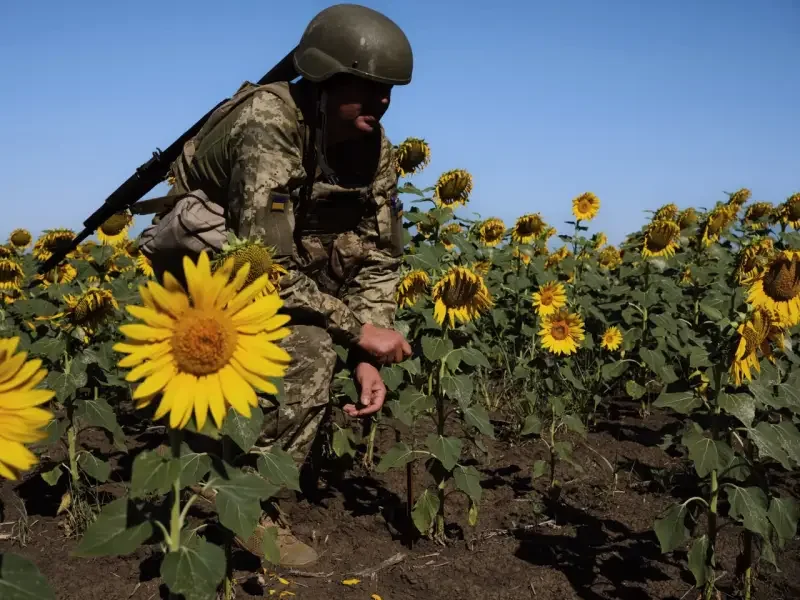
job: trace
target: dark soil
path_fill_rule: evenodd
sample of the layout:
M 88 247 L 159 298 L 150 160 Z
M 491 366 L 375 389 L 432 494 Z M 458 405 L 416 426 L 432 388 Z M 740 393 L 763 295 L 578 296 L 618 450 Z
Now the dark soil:
M 365 599 L 376 593 L 383 600 L 631 599 L 697 599 L 684 551 L 662 556 L 651 524 L 675 498 L 688 498 L 693 480 L 685 461 L 658 448 L 664 434 L 678 432 L 681 423 L 658 411 L 642 421 L 634 405 L 618 400 L 578 447 L 575 458 L 583 472 L 564 464 L 556 475 L 565 484 L 557 505 L 545 503 L 547 476 L 531 481 L 532 464 L 547 455 L 542 443 L 498 441 L 488 444 L 489 456 L 476 452 L 474 464 L 482 473 L 484 492 L 476 528 L 467 526 L 467 506 L 459 494 L 448 498 L 449 545 L 445 547 L 424 539 L 415 539 L 412 550 L 407 547 L 405 506 L 406 482 L 405 468 L 380 475 L 348 460 L 322 463 L 319 482 L 303 495 L 286 494 L 279 500 L 297 535 L 317 548 L 322 557 L 304 573 L 261 569 L 258 559 L 246 552 L 236 551 L 237 598 L 276 597 L 289 590 L 298 600 Z M 141 548 L 135 555 L 121 558 L 84 559 L 69 557 L 77 541 L 65 535 L 65 516 L 55 517 L 63 489 L 50 487 L 35 473 L 20 482 L 2 484 L 0 495 L 4 508 L 3 533 L 21 530 L 12 523 L 27 522 L 25 545 L 7 538 L 0 542 L 0 552 L 13 551 L 34 561 L 53 585 L 58 599 L 103 600 L 155 600 L 167 596 L 158 576 L 158 547 Z M 800 598 L 800 543 L 796 540 L 778 555 L 779 572 L 763 563 L 758 566 L 754 598 L 774 600 Z M 734 564 L 742 545 L 741 530 L 731 525 L 721 531 L 717 554 L 725 573 L 718 583 L 722 597 L 739 597 Z M 118 455 L 113 480 L 122 481 L 133 457 Z M 394 432 L 387 428 L 379 431 L 377 448 L 385 450 L 394 443 Z M 98 434 L 85 439 L 86 445 L 113 453 L 104 437 Z M 414 472 L 416 494 L 430 478 L 420 462 Z M 99 488 L 103 499 L 121 494 L 123 485 L 112 483 Z M 399 561 L 370 576 L 357 575 L 393 557 Z M 56 446 L 42 458 L 43 470 L 63 453 Z M 132 432 L 142 444 L 149 443 L 146 431 Z M 797 495 L 797 479 L 782 482 Z M 342 580 L 355 577 L 361 581 L 353 586 L 342 585 Z

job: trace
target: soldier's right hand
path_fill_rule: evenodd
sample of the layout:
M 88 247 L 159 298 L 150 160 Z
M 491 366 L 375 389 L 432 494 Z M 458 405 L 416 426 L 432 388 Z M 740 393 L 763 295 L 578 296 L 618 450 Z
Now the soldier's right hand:
M 384 363 L 397 363 L 401 362 L 412 355 L 412 349 L 402 334 L 395 330 L 375 326 L 368 323 L 362 326 L 358 342 L 358 346 L 372 355 Z

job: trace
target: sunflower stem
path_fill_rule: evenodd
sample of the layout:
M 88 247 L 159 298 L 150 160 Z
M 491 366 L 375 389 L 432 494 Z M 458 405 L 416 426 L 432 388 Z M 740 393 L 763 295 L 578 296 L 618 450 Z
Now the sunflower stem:
M 180 482 L 180 472 L 179 470 L 172 486 L 172 494 L 173 496 L 171 510 L 169 537 L 168 544 L 170 552 L 177 552 L 180 548 L 180 539 L 183 522 L 183 513 L 181 509 L 180 498 L 181 489 Z M 181 453 L 180 449 L 182 440 L 181 431 L 170 428 L 169 433 L 170 443 L 173 460 L 179 460 Z
M 67 433 L 68 443 L 69 467 L 73 488 L 76 489 L 80 486 L 80 482 L 77 458 L 77 433 L 74 425 L 70 424 Z

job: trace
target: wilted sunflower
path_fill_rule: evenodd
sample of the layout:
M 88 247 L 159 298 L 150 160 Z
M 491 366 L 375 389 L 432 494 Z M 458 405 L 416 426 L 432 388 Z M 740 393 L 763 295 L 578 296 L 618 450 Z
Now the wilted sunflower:
M 215 261 L 214 265 L 215 269 L 223 266 L 229 257 L 234 259 L 233 273 L 237 273 L 246 264 L 250 265 L 249 273 L 244 283 L 246 287 L 251 284 L 264 274 L 268 275 L 268 282 L 264 289 L 262 294 L 270 294 L 278 291 L 281 278 L 289 272 L 284 267 L 274 261 L 274 250 L 257 240 L 251 241 L 237 238 L 231 235 L 229 241 L 223 246 L 223 250 Z
M 64 314 L 68 330 L 77 327 L 83 328 L 89 335 L 96 333 L 97 329 L 114 314 L 114 310 L 118 308 L 118 304 L 111 291 L 97 287 L 91 286 L 78 296 L 68 295 L 63 298 L 68 308 Z
M 729 195 L 729 199 L 727 205 L 734 208 L 734 212 L 738 212 L 739 209 L 749 200 L 752 195 L 751 191 L 747 188 L 743 188 Z
M 674 221 L 678 218 L 679 211 L 678 207 L 673 203 L 669 203 L 660 207 L 655 213 L 651 221 L 656 221 L 665 220 Z
M 456 223 L 450 223 L 441 228 L 439 238 L 442 244 L 448 251 L 453 249 L 455 245 L 450 237 L 462 233 L 462 228 L 460 224 Z
M 623 336 L 620 330 L 617 326 L 611 326 L 606 329 L 602 336 L 600 345 L 603 348 L 612 352 L 618 350 L 621 346 L 623 342 Z
M 774 208 L 770 202 L 756 202 L 748 207 L 742 220 L 752 229 L 762 230 L 769 228 L 769 218 L 771 215 Z
M 773 243 L 771 238 L 756 239 L 739 250 L 737 257 L 737 265 L 735 273 L 736 280 L 742 285 L 748 285 L 752 283 L 754 279 L 760 275 L 763 271 L 773 250 Z
M 0 245 L 0 259 L 16 259 L 17 255 L 16 251 L 12 248 L 8 247 L 4 245 Z
M 465 323 L 477 318 L 492 307 L 493 301 L 482 277 L 478 274 L 465 267 L 453 266 L 446 272 L 434 286 L 432 292 L 432 298 L 435 304 L 434 311 L 434 318 L 441 326 L 447 320 L 450 326 L 454 328 L 456 320 Z
M 607 246 L 600 251 L 598 255 L 598 264 L 605 269 L 612 270 L 616 269 L 622 262 L 622 258 L 618 249 L 614 246 Z
M 43 262 L 48 260 L 61 245 L 70 242 L 75 238 L 75 234 L 72 230 L 60 228 L 46 231 L 39 237 L 34 245 L 32 252 L 35 258 Z
M 426 291 L 430 282 L 430 277 L 425 271 L 417 269 L 407 273 L 400 282 L 397 289 L 396 296 L 397 303 L 401 307 L 412 307 Z
M 547 230 L 547 225 L 544 221 L 539 213 L 522 215 L 516 221 L 511 233 L 512 240 L 518 243 L 528 244 L 542 235 Z
M 492 264 L 491 260 L 487 259 L 477 261 L 472 265 L 471 269 L 476 273 L 482 276 L 487 276 L 491 268 Z
M 598 232 L 593 236 L 592 241 L 592 246 L 595 250 L 599 250 L 605 246 L 608 242 L 608 238 L 604 232 Z
M 565 258 L 572 256 L 572 253 L 566 245 L 564 245 L 556 251 L 551 253 L 548 257 L 545 263 L 545 269 L 550 269 L 556 266 L 562 262 Z
M 642 254 L 643 258 L 660 257 L 668 258 L 674 255 L 678 245 L 680 230 L 677 224 L 672 221 L 663 220 L 661 221 L 654 221 L 649 224 L 645 231 L 642 247 Z
M 768 339 L 771 327 L 771 317 L 769 311 L 763 308 L 757 308 L 747 320 L 738 327 L 737 332 L 740 337 L 733 352 L 731 363 L 730 373 L 736 385 L 741 385 L 744 376 L 749 382 L 752 378 L 751 368 L 760 373 L 760 365 L 757 351 L 766 349 L 769 354 Z
M 680 212 L 677 218 L 677 222 L 681 231 L 687 229 L 693 225 L 697 222 L 697 213 L 695 209 L 690 207 Z
M 430 214 L 426 214 L 424 218 L 420 221 L 416 223 L 416 227 L 418 232 L 427 240 L 433 234 L 436 229 L 438 225 L 438 221 Z
M 97 243 L 91 240 L 89 240 L 80 244 L 76 249 L 74 253 L 75 257 L 82 260 L 93 263 L 95 262 L 92 252 L 93 249 L 99 247 Z
M 515 259 L 520 260 L 522 264 L 528 265 L 530 262 L 532 257 L 527 250 L 521 250 L 517 247 L 515 247 L 512 253 L 512 257 Z
M 478 228 L 477 235 L 482 244 L 491 247 L 497 246 L 503 239 L 505 235 L 506 229 L 504 222 L 498 218 L 493 217 L 484 221 Z
M 437 205 L 452 208 L 466 204 L 473 187 L 473 180 L 471 174 L 465 170 L 461 169 L 455 169 L 443 173 L 438 179 L 435 185 L 434 196 L 434 200 Z
M 701 242 L 703 246 L 708 247 L 719 239 L 722 232 L 734 221 L 736 213 L 729 205 L 719 205 L 708 213 L 701 229 Z
M 553 314 L 566 305 L 567 300 L 565 288 L 560 282 L 550 282 L 540 286 L 539 291 L 532 293 L 532 301 L 536 311 L 539 316 L 545 316 Z
M 15 353 L 20 341 L 19 337 L 0 339 L 0 477 L 16 481 L 20 473 L 28 470 L 39 462 L 37 457 L 25 446 L 45 439 L 47 435 L 43 428 L 53 420 L 54 415 L 40 406 L 46 403 L 56 394 L 52 390 L 34 389 L 45 377 L 48 371 L 41 368 L 42 362 L 39 358 L 26 361 L 27 352 Z
M 591 192 L 586 192 L 573 199 L 572 204 L 572 212 L 576 219 L 588 221 L 593 219 L 598 213 L 600 206 L 600 201 L 598 197 Z
M 800 193 L 796 193 L 791 196 L 776 209 L 776 214 L 782 223 L 796 229 L 800 229 Z
M 761 307 L 767 309 L 773 316 L 776 326 L 789 328 L 800 322 L 800 252 L 782 251 L 774 255 L 762 272 L 749 287 L 748 302 L 755 307 Z
M 71 264 L 67 262 L 61 264 L 55 268 L 43 274 L 38 274 L 33 278 L 37 281 L 44 287 L 48 287 L 53 284 L 64 284 L 69 283 L 74 280 L 77 275 L 77 269 Z
M 429 164 L 430 158 L 430 148 L 428 144 L 425 140 L 413 137 L 409 137 L 398 146 L 395 150 L 396 168 L 398 176 L 402 177 L 420 172 Z
M 113 215 L 102 224 L 97 232 L 98 239 L 105 244 L 116 246 L 129 241 L 127 236 L 129 228 L 133 223 L 133 218 L 126 210 Z
M 12 231 L 9 237 L 9 244 L 17 250 L 24 250 L 29 246 L 32 240 L 31 233 L 25 229 L 18 228 Z
M 585 336 L 583 319 L 577 313 L 570 313 L 567 309 L 562 309 L 557 312 L 543 318 L 539 334 L 543 347 L 555 354 L 572 354 L 577 351 Z
M 20 290 L 22 282 L 24 278 L 24 273 L 22 267 L 16 260 L 4 258 L 0 260 L 0 290 Z
M 235 260 L 232 256 L 212 275 L 209 256 L 203 251 L 196 265 L 187 257 L 183 262 L 188 294 L 171 273 L 165 273 L 163 286 L 152 280 L 139 288 L 144 306 L 125 306 L 129 313 L 144 323 L 123 325 L 118 330 L 131 341 L 116 344 L 113 349 L 129 355 L 119 361 L 119 367 L 132 369 L 125 378 L 129 383 L 145 379 L 132 393 L 137 409 L 147 406 L 161 393 L 161 399 L 154 416 L 157 421 L 168 414 L 170 428 L 184 428 L 194 414 L 198 430 L 204 427 L 209 411 L 217 427 L 222 426 L 229 405 L 246 418 L 251 416 L 251 407 L 259 406 L 254 388 L 268 394 L 277 394 L 277 388 L 266 377 L 283 377 L 290 361 L 289 354 L 274 343 L 288 335 L 288 316 L 277 314 L 283 303 L 277 294 L 262 295 L 268 283 L 268 274 L 263 274 L 249 286 L 242 288 L 250 272 L 250 263 L 246 263 L 231 279 Z

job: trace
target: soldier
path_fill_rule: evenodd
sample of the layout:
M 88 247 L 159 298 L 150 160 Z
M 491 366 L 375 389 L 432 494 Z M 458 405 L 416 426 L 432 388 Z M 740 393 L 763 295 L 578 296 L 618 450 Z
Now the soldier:
M 172 209 L 141 235 L 140 245 L 158 272 L 181 264 L 175 260 L 204 246 L 219 251 L 226 229 L 241 238 L 257 238 L 275 250 L 275 261 L 287 269 L 278 286 L 291 320 L 291 334 L 281 343 L 294 358 L 284 381 L 285 397 L 281 408 L 265 405 L 265 445 L 279 445 L 303 463 L 329 402 L 330 384 L 337 358 L 334 342 L 348 347 L 362 407 L 350 404 L 343 408 L 352 418 L 380 411 L 387 393 L 379 372 L 379 365 L 402 361 L 412 353 L 404 336 L 392 328 L 396 306 L 394 296 L 399 277 L 402 233 L 393 150 L 380 122 L 389 105 L 392 86 L 410 83 L 413 61 L 410 43 L 398 25 L 379 12 L 355 4 L 338 4 L 322 11 L 312 20 L 291 56 L 292 62 L 284 81 L 260 86 L 246 83 L 227 103 L 218 108 L 172 166 Z M 297 567 L 316 560 L 316 552 L 280 526 L 281 563 Z M 260 556 L 264 529 L 276 524 L 266 515 L 253 537 L 238 542 Z M 198 221 L 207 227 L 184 227 Z

